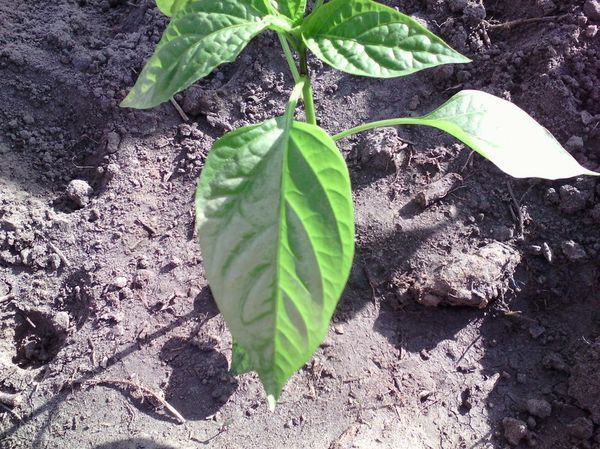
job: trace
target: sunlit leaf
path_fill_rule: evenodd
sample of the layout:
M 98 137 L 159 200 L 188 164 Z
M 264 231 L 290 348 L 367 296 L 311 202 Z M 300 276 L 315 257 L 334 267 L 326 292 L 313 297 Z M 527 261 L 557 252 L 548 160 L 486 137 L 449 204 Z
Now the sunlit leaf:
M 277 399 L 287 379 L 309 359 L 325 337 L 330 320 L 348 277 L 354 251 L 352 199 L 348 172 L 344 161 L 331 138 L 318 126 L 292 121 L 291 117 L 280 117 L 255 126 L 245 127 L 229 133 L 216 142 L 208 157 L 199 182 L 196 199 L 198 233 L 207 277 L 216 301 L 236 343 L 249 360 L 250 366 L 258 373 L 271 402 Z

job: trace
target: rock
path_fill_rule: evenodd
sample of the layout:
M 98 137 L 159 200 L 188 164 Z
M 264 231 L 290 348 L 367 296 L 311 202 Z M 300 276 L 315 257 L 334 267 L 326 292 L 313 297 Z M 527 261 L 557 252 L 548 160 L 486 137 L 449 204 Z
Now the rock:
M 590 39 L 595 37 L 597 35 L 598 31 L 598 26 L 596 25 L 590 25 L 586 27 L 585 33 L 586 37 L 590 38 Z
M 529 399 L 526 403 L 526 407 L 528 412 L 532 415 L 539 418 L 546 418 L 550 416 L 552 412 L 551 404 L 547 401 L 542 399 Z
M 118 277 L 116 277 L 112 282 L 112 286 L 118 289 L 120 289 L 124 288 L 128 285 L 128 281 L 126 277 L 120 276 Z
M 582 123 L 586 126 L 590 124 L 591 124 L 594 119 L 594 116 L 587 111 L 586 112 L 585 110 L 580 113 Z
M 564 241 L 561 245 L 562 252 L 568 260 L 573 262 L 582 260 L 587 258 L 587 254 L 585 250 L 581 245 L 577 243 L 572 240 L 567 240 L 569 241 Z
M 600 21 L 600 0 L 587 0 L 584 4 L 583 9 L 584 13 L 592 20 L 596 21 Z
M 338 325 L 334 325 L 333 328 L 334 332 L 339 335 L 343 335 L 345 332 L 343 325 L 339 324 Z
M 121 139 L 118 133 L 117 133 L 113 131 L 107 134 L 106 139 L 106 149 L 107 153 L 112 154 L 118 152 Z
M 89 203 L 91 194 L 93 193 L 93 190 L 89 184 L 85 181 L 76 179 L 71 181 L 68 185 L 66 190 L 66 194 L 68 198 L 72 200 L 78 207 L 85 207 Z
M 562 185 L 559 190 L 560 201 L 559 206 L 560 210 L 568 214 L 573 214 L 582 210 L 585 209 L 588 197 L 588 193 L 581 191 L 575 187 L 570 185 Z
M 53 324 L 56 330 L 65 333 L 68 331 L 70 323 L 70 318 L 68 312 L 63 311 L 56 313 L 53 317 Z
M 556 190 L 556 189 L 551 187 L 546 190 L 546 191 L 544 195 L 544 198 L 547 203 L 557 205 L 560 201 L 560 196 Z
M 526 423 L 520 420 L 513 418 L 507 418 L 509 417 L 503 419 L 502 423 L 504 428 L 504 436 L 509 443 L 514 446 L 518 445 L 522 439 L 526 437 L 528 432 Z
M 579 417 L 567 425 L 566 429 L 568 434 L 578 439 L 585 440 L 590 439 L 593 435 L 593 429 L 594 429 L 592 421 L 585 417 Z
M 453 250 L 450 255 L 440 256 L 439 260 L 431 260 L 424 271 L 418 274 L 413 290 L 416 295 L 417 301 L 425 305 L 436 306 L 442 304 L 483 308 L 493 299 L 505 292 L 508 286 L 508 281 L 513 275 L 516 268 L 520 261 L 520 252 L 509 246 L 498 242 L 494 242 L 467 254 L 458 249 Z
M 551 248 L 547 242 L 543 242 L 541 248 L 542 254 L 547 261 L 548 263 L 552 263 L 553 259 L 553 252 Z
M 584 146 L 584 142 L 582 137 L 578 136 L 571 136 L 565 144 L 568 149 L 572 151 L 582 150 Z
M 216 112 L 218 109 L 218 102 L 215 93 L 202 88 L 198 86 L 192 86 L 183 92 L 183 96 L 181 104 L 181 107 L 185 113 L 194 116 L 202 114 L 205 115 Z

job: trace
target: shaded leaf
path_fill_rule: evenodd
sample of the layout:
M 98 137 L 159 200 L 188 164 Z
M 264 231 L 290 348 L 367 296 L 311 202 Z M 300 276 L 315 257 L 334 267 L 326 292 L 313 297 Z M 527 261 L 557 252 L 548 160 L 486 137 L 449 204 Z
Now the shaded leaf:
M 249 358 L 251 366 L 258 373 L 272 404 L 278 397 L 287 379 L 309 359 L 326 335 L 329 322 L 348 277 L 354 252 L 352 199 L 348 172 L 344 161 L 331 138 L 317 126 L 293 121 L 290 115 L 228 133 L 216 142 L 208 157 L 198 184 L 196 203 L 198 233 L 207 277 L 219 308 L 235 340 Z
M 284 15 L 292 20 L 296 25 L 300 22 L 304 16 L 305 11 L 307 2 L 306 0 L 266 0 L 271 2 L 271 3 L 278 12 Z
M 303 39 L 308 47 L 322 60 L 336 69 L 352 74 L 372 77 L 385 78 L 407 75 L 423 69 L 450 63 L 465 63 L 471 61 L 457 52 L 413 19 L 393 9 L 370 0 L 332 0 L 309 16 L 302 26 Z

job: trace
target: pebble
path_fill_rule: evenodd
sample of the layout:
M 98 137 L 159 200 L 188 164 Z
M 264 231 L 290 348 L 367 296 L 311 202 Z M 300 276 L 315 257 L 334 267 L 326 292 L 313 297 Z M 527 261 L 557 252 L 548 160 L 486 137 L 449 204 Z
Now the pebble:
M 504 428 L 504 436 L 510 444 L 515 446 L 528 434 L 527 425 L 525 422 L 518 419 L 508 417 L 503 419 L 502 423 Z
M 118 289 L 121 289 L 127 286 L 128 282 L 127 278 L 122 276 L 119 276 L 114 279 L 112 283 L 113 286 Z
M 543 242 L 541 248 L 542 254 L 548 263 L 552 263 L 553 259 L 553 253 L 551 248 L 547 242 Z
M 526 404 L 527 411 L 532 415 L 539 418 L 546 418 L 550 416 L 552 412 L 552 408 L 550 403 L 543 399 L 529 399 Z
M 61 311 L 56 313 L 53 317 L 53 323 L 55 328 L 60 331 L 64 333 L 68 331 L 70 323 L 70 318 L 68 313 L 64 311 Z
M 582 137 L 578 136 L 571 136 L 566 143 L 566 147 L 571 151 L 575 151 L 583 149 L 584 145 L 584 142 Z
M 93 189 L 91 187 L 86 181 L 75 179 L 70 182 L 67 187 L 66 192 L 67 197 L 73 201 L 77 206 L 81 207 L 85 207 L 89 203 L 91 194 L 93 193 Z
M 572 436 L 579 439 L 583 440 L 587 440 L 593 436 L 593 429 L 594 429 L 592 421 L 585 417 L 579 417 L 567 425 L 567 433 Z
M 118 151 L 121 140 L 119 134 L 113 131 L 107 134 L 107 140 L 106 149 L 109 154 L 113 154 L 117 152 Z
M 343 325 L 339 324 L 333 326 L 333 329 L 336 334 L 343 335 L 345 332 Z
M 600 21 L 600 0 L 587 0 L 584 4 L 583 9 L 584 13 L 592 20 L 596 21 Z
M 562 242 L 561 247 L 563 253 L 568 260 L 573 262 L 582 260 L 586 258 L 587 254 L 584 248 L 580 244 L 575 242 L 572 240 L 569 240 Z
M 586 37 L 590 38 L 590 39 L 595 37 L 597 35 L 598 31 L 598 26 L 596 25 L 590 25 L 586 27 L 585 33 Z

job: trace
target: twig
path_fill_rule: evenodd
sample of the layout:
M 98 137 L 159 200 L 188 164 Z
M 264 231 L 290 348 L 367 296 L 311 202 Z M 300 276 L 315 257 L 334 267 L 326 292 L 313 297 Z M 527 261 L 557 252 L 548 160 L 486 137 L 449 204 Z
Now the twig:
M 2 296 L 0 296 L 0 304 L 5 302 L 9 302 L 13 300 L 15 298 L 14 294 L 10 293 L 9 294 Z
M 186 113 L 185 113 L 173 97 L 171 97 L 170 100 L 171 103 L 184 121 L 186 121 L 186 122 L 190 120 Z
M 524 238 L 524 220 L 520 205 L 515 196 L 512 187 L 511 183 L 507 181 L 506 185 L 511 199 L 515 208 L 515 213 L 517 216 L 519 228 L 519 238 Z
M 481 337 L 481 335 L 478 335 L 467 347 L 456 362 L 455 365 L 455 366 L 459 366 L 458 365 L 466 355 L 469 350 L 478 342 Z
M 496 24 L 486 23 L 488 29 L 492 30 L 503 29 L 510 29 L 516 26 L 540 22 L 544 22 L 563 19 L 569 15 L 565 14 L 566 15 L 560 15 L 539 17 L 520 19 L 515 20 Z
M 158 231 L 152 226 L 146 222 L 138 218 L 135 221 L 140 225 L 152 236 L 157 235 L 158 233 Z
M 71 264 L 62 251 L 55 246 L 52 242 L 48 242 L 47 244 L 50 249 L 57 255 L 66 267 L 70 267 L 72 265 Z
M 147 395 L 150 396 L 156 400 L 162 405 L 178 420 L 180 424 L 184 424 L 186 420 L 179 412 L 157 393 L 147 387 L 131 381 L 115 379 L 102 379 L 100 380 L 93 380 L 78 382 L 79 384 L 92 386 L 105 384 L 106 385 L 113 385 L 129 387 L 138 389 Z

